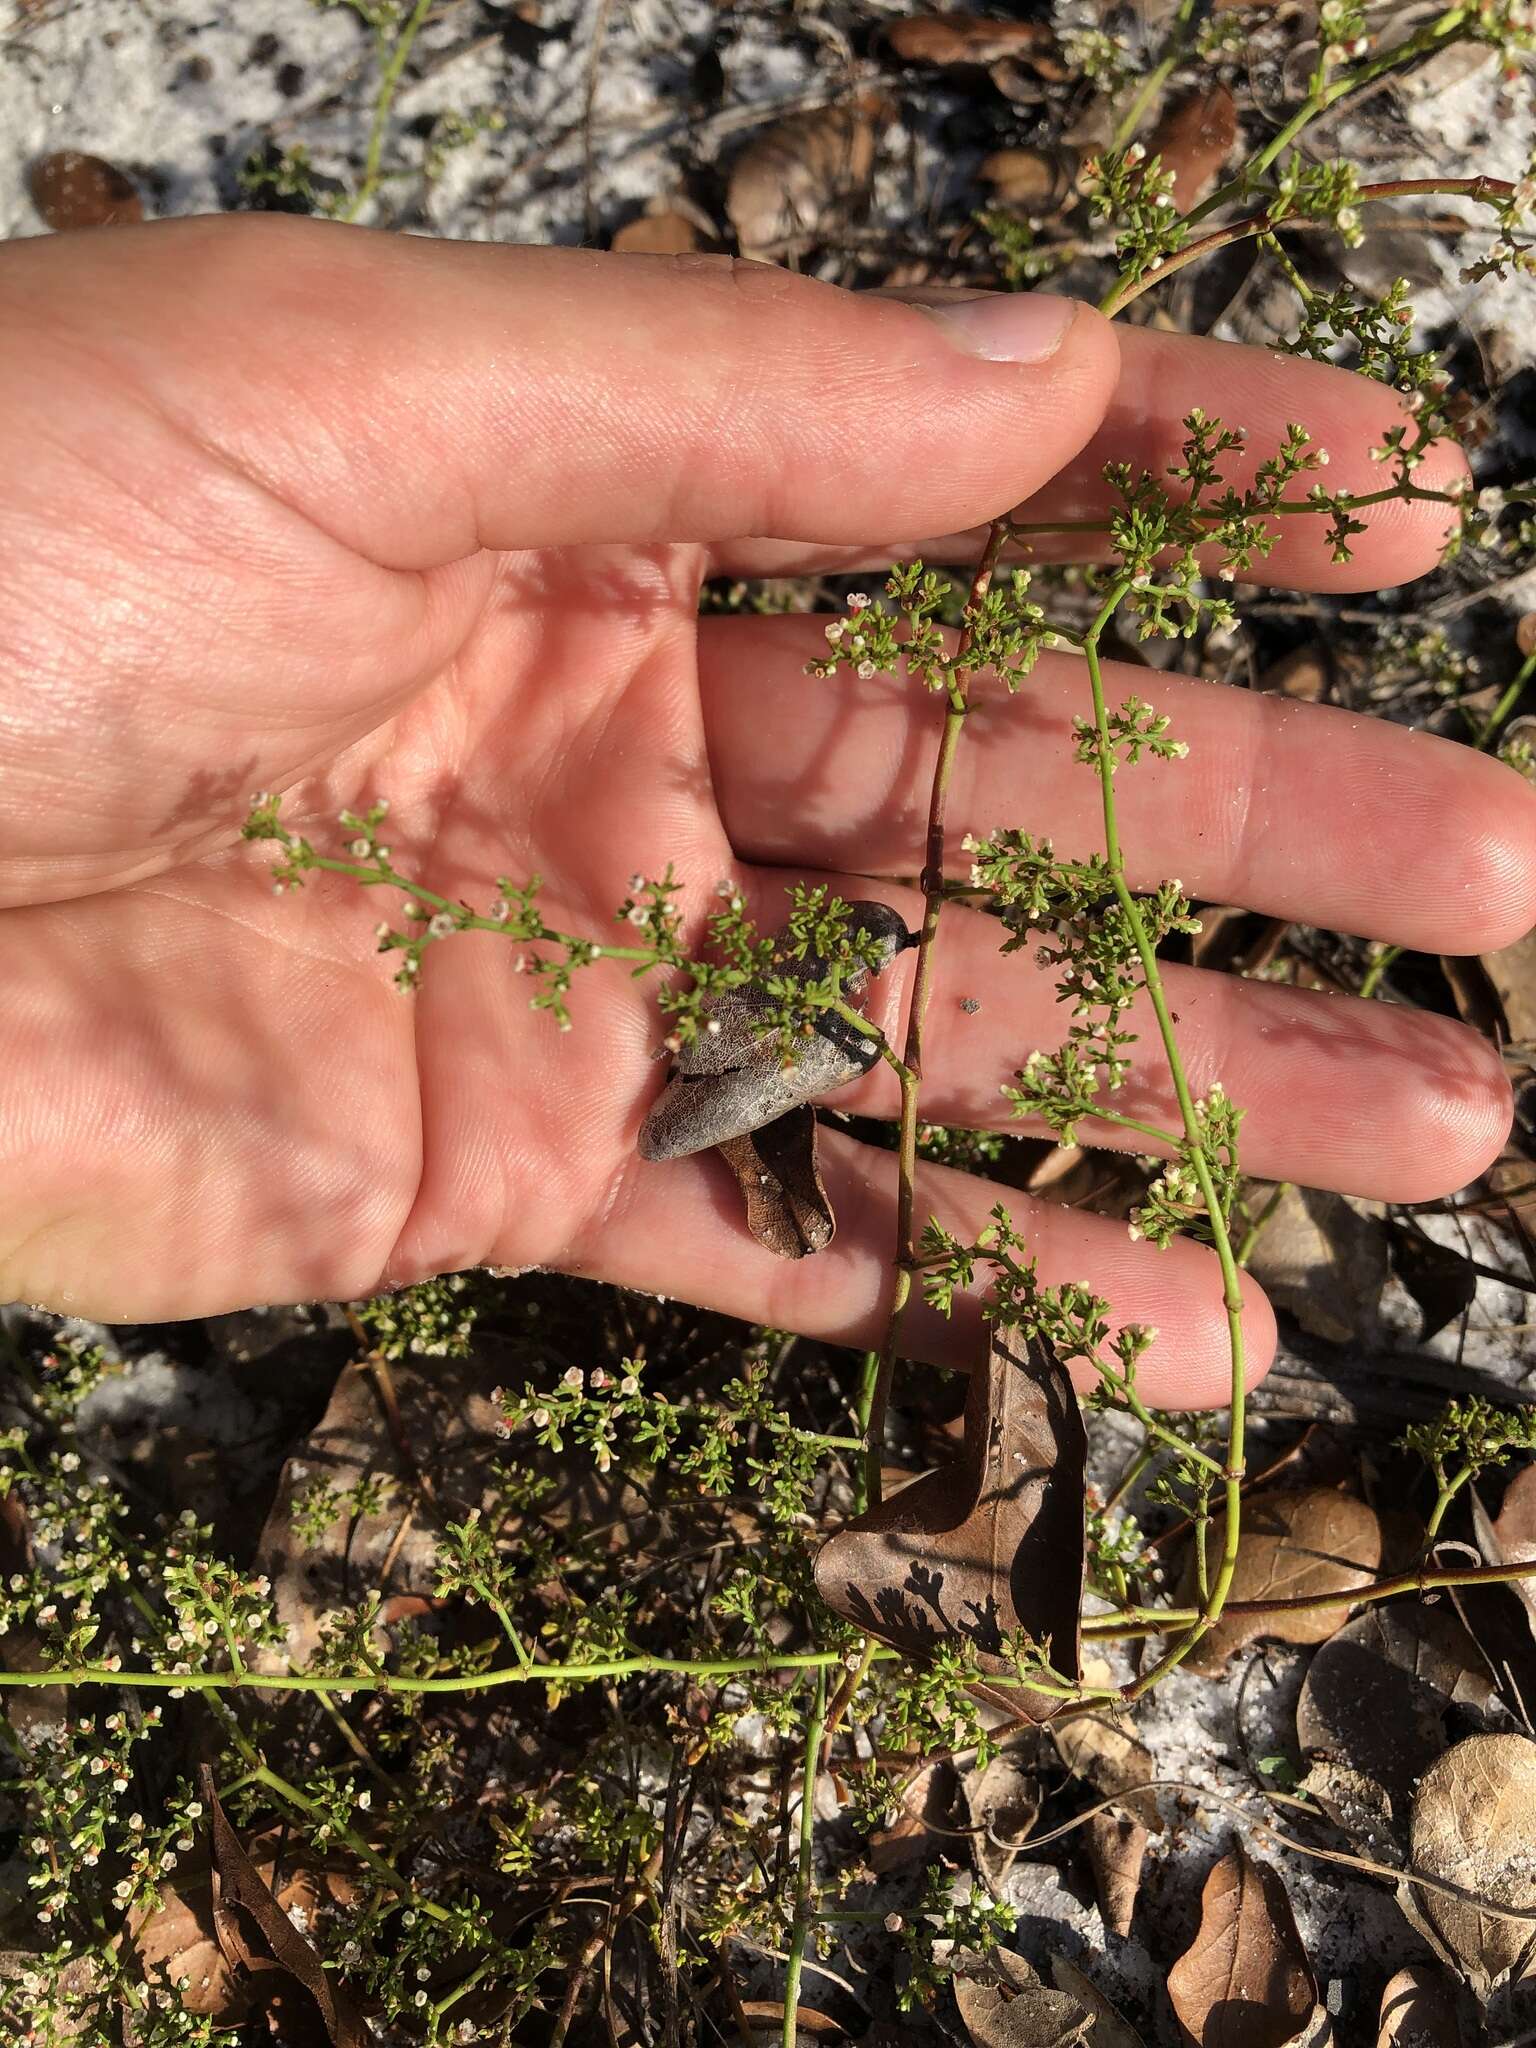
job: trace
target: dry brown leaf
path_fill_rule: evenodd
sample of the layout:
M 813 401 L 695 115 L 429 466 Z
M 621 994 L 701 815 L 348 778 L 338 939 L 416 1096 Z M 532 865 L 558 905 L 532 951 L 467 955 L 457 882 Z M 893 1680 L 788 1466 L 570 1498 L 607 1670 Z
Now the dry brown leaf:
M 210 1900 L 205 1889 L 184 1890 L 164 1884 L 158 1907 L 135 1915 L 130 1924 L 130 1943 L 149 1982 L 181 1988 L 181 2005 L 186 2012 L 231 2023 L 243 2018 L 249 2006 L 249 1991 L 223 1953 L 214 1930 Z
M 369 2032 L 352 1999 L 284 1909 L 237 1836 L 222 1809 L 212 1769 L 204 1764 L 198 1771 L 199 1792 L 209 1816 L 213 1923 L 224 1956 L 250 1970 L 275 1967 L 286 1973 L 311 1996 L 334 2048 L 369 2048 Z M 248 1915 L 270 1955 L 270 1962 L 252 1944 L 239 1915 Z
M 998 204 L 1027 213 L 1041 213 L 1059 206 L 1069 195 L 1073 181 L 1067 165 L 1058 154 L 1031 147 L 1015 147 L 993 151 L 981 162 L 977 178 L 991 189 Z
M 1370 1608 L 1343 1626 L 1315 1653 L 1297 1703 L 1297 1739 L 1302 1749 L 1340 1763 L 1382 1785 L 1396 1804 L 1406 1801 L 1421 1774 L 1446 1747 L 1445 1716 L 1453 1706 L 1485 1711 L 1495 1694 L 1473 1638 L 1449 1608 L 1398 1603 Z
M 1007 1747 L 991 1758 L 982 1770 L 969 1772 L 962 1785 L 971 1827 L 980 1831 L 972 1837 L 972 1850 L 978 1871 L 994 1889 L 1013 1865 L 1039 1813 L 1043 1797 L 1035 1768 L 1036 1756 L 1033 1743 Z
M 1375 1779 L 1325 1758 L 1313 1762 L 1297 1789 L 1316 1802 L 1360 1853 L 1394 1868 L 1406 1862 L 1406 1829 L 1396 1826 L 1388 1793 Z
M 1110 1933 L 1123 1938 L 1129 1934 L 1140 1889 L 1142 1872 L 1149 1840 L 1148 1830 L 1134 1819 L 1110 1812 L 1100 1812 L 1091 1818 L 1085 1828 L 1085 1846 L 1094 1875 L 1095 1891 L 1104 1925 Z
M 1321 643 L 1308 643 L 1280 657 L 1263 671 L 1256 686 L 1261 692 L 1283 694 L 1299 701 L 1318 702 L 1327 694 L 1332 662 L 1326 649 Z
M 670 209 L 663 209 L 653 213 L 645 213 L 618 228 L 612 236 L 611 247 L 615 252 L 672 255 L 692 252 L 700 246 L 700 238 L 694 223 L 682 214 Z
M 1502 1565 L 1536 1561 L 1536 1461 L 1522 1468 L 1507 1487 L 1498 1516 L 1490 1522 L 1475 1495 L 1473 1502 L 1474 1525 L 1482 1554 L 1489 1564 Z M 1536 1579 L 1526 1578 L 1510 1581 L 1510 1587 L 1536 1624 Z
M 1238 139 L 1237 107 L 1230 89 L 1219 83 L 1208 90 L 1191 95 L 1163 117 L 1151 139 L 1150 149 L 1173 179 L 1173 195 L 1178 213 L 1187 213 L 1212 187 Z
M 933 15 L 922 15 L 892 24 L 886 32 L 890 46 L 904 61 L 942 66 L 964 65 L 985 66 L 1004 60 L 1020 61 L 1045 79 L 1063 80 L 1070 74 L 1060 60 L 1053 31 L 1045 24 L 1002 21 L 962 11 Z
M 1286 1188 L 1258 1239 L 1249 1266 L 1275 1304 L 1295 1316 L 1304 1329 L 1332 1344 L 1371 1341 L 1376 1335 L 1379 1303 L 1390 1274 L 1389 1243 L 1384 1224 L 1343 1197 L 1324 1190 Z M 1255 1184 L 1249 1196 L 1250 1213 L 1259 1213 L 1268 1198 L 1264 1184 Z
M 1331 1593 L 1366 1582 L 1380 1566 L 1382 1543 L 1379 1519 L 1364 1502 L 1328 1487 L 1268 1492 L 1245 1501 L 1238 1560 L 1229 1596 L 1233 1602 L 1258 1602 Z M 1267 1614 L 1226 1614 L 1187 1660 L 1191 1669 L 1210 1673 L 1220 1668 L 1235 1651 L 1252 1641 L 1271 1639 L 1300 1644 L 1322 1642 L 1336 1631 L 1348 1607 L 1343 1603 L 1336 1607 Z M 1219 1558 L 1225 1531 L 1225 1515 L 1213 1516 L 1207 1542 L 1208 1559 Z M 1198 1595 L 1193 1554 L 1187 1558 L 1181 1600 L 1192 1603 Z
M 1410 1864 L 1418 1873 L 1447 1881 L 1502 1906 L 1536 1910 L 1536 1741 L 1518 1734 L 1473 1735 L 1444 1752 L 1424 1774 L 1413 1803 Z M 1536 1949 L 1536 1924 L 1495 1918 L 1472 1904 L 1420 1890 L 1415 1894 L 1418 1912 L 1479 1993 L 1515 1974 L 1526 1974 Z
M 1454 1986 L 1438 1972 L 1428 1966 L 1415 1966 L 1399 1970 L 1384 1988 L 1380 2009 L 1377 2048 L 1462 2048 L 1463 2039 L 1457 2015 Z
M 796 1259 L 824 1250 L 835 1234 L 835 1220 L 822 1180 L 818 1157 L 818 1123 L 814 1107 L 805 1103 L 756 1130 L 715 1147 L 737 1178 L 745 1202 L 747 1227 L 756 1240 L 780 1257 Z
M 1536 1043 L 1536 930 L 1510 946 L 1482 956 L 1482 962 L 1498 994 L 1512 1044 L 1529 1047 Z
M 1240 1843 L 1214 1865 L 1203 1887 L 1200 1924 L 1193 1942 L 1168 1975 L 1167 1991 L 1187 2039 L 1201 2048 L 1279 2048 L 1298 2039 L 1311 2022 L 1317 1998 L 1316 1987 L 1282 1880 L 1272 1867 L 1254 1860 Z
M 749 2000 L 742 2002 L 740 2010 L 754 2044 L 761 2042 L 764 2048 L 777 2048 L 782 2038 L 784 2008 L 780 2002 Z M 840 2041 L 847 2039 L 846 2029 L 830 2017 L 802 2003 L 796 2009 L 796 2048 L 812 2048 L 812 2044 Z
M 35 207 L 48 226 L 58 232 L 95 227 L 137 223 L 143 219 L 143 203 L 137 188 L 123 172 L 103 158 L 67 149 L 43 156 L 30 167 L 27 184 Z
M 1093 2025 L 1087 2037 L 1088 2048 L 1145 2048 L 1140 2036 L 1122 2017 L 1093 1981 L 1083 1971 L 1060 1955 L 1053 1954 L 1050 1959 L 1050 1971 L 1056 1988 L 1076 1999 L 1092 2017 Z
M 867 101 L 789 115 L 756 135 L 737 158 L 727 184 L 726 209 L 743 253 L 770 252 L 784 244 L 818 234 L 841 205 L 867 189 L 874 166 L 878 102 Z
M 871 1835 L 869 1843 L 869 1865 L 877 1876 L 921 1865 L 951 1840 L 957 1790 L 956 1774 L 952 1763 L 942 1760 L 926 1767 L 904 1791 L 899 1815 L 890 1826 Z
M 1523 657 L 1528 658 L 1536 649 L 1536 611 L 1521 615 L 1516 628 L 1516 640 L 1518 650 Z
M 1152 1753 L 1122 1722 L 1105 1714 L 1075 1714 L 1052 1725 L 1051 1736 L 1066 1768 L 1091 1786 L 1102 1797 L 1114 1797 L 1124 1813 L 1152 1832 L 1161 1832 L 1163 1825 L 1154 1794 L 1140 1790 L 1156 1775 Z
M 1079 1666 L 1078 1627 L 1084 1565 L 1084 1431 L 1077 1400 L 1066 1374 L 1043 1345 L 994 1330 L 987 1362 L 975 1370 L 968 1393 L 962 1454 L 956 1463 L 927 1474 L 826 1541 L 815 1563 L 817 1589 L 832 1609 L 883 1641 L 919 1655 L 947 1637 L 969 1640 L 983 1670 L 1001 1674 L 1015 1667 L 1004 1653 L 1005 1637 L 1022 1629 L 1045 1651 L 1058 1672 L 1075 1681 Z M 1010 1689 L 995 1696 L 1004 1704 L 1041 1721 L 1055 1713 L 1058 1702 L 1047 1693 Z
M 1045 1986 L 1023 1957 L 1000 1948 L 991 1954 L 974 1974 L 957 1974 L 953 1981 L 960 2016 L 977 2048 L 1076 2048 L 1091 2041 L 1094 2016 L 1075 1996 Z

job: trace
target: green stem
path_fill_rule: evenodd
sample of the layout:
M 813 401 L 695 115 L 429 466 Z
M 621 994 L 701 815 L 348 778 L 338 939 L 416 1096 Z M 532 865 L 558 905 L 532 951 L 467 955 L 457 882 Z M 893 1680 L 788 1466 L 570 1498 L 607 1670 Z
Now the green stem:
M 739 1658 L 679 1658 L 633 1655 L 580 1664 L 517 1666 L 440 1678 L 425 1678 L 370 1671 L 343 1674 L 273 1673 L 121 1671 L 102 1666 L 59 1667 L 37 1671 L 0 1671 L 0 1688 L 65 1685 L 115 1687 L 176 1693 L 269 1692 L 329 1693 L 373 1692 L 402 1695 L 472 1693 L 532 1682 L 560 1686 L 652 1675 L 716 1678 L 763 1676 L 788 1671 L 825 1669 L 842 1662 L 842 1652 L 829 1650 Z
M 1139 1697 L 1185 1658 L 1219 1618 L 1236 1571 L 1244 1462 L 1246 1381 L 1241 1279 L 1224 1211 L 1205 1150 L 1203 1131 L 1184 1067 L 1154 947 L 1127 881 L 1119 833 L 1114 783 L 1115 758 L 1098 649 L 1099 638 L 1131 586 L 1124 577 L 1115 583 L 1086 638 L 1085 647 L 1097 740 L 1106 857 L 1110 878 L 1138 955 L 1148 998 L 1153 1008 L 1183 1126 L 1187 1158 L 1199 1185 L 1221 1273 L 1231 1360 L 1230 1420 L 1223 1478 L 1225 1493 L 1224 1545 L 1200 1617 L 1168 1652 L 1127 1690 L 1127 1698 Z
M 1515 707 L 1526 687 L 1536 673 L 1536 650 L 1524 660 L 1477 735 L 1474 746 L 1480 751 L 1486 751 Z
M 869 1349 L 863 1355 L 855 1412 L 862 1442 L 868 1446 L 871 1415 L 880 1366 L 880 1353 L 878 1349 Z M 867 1467 L 862 1465 L 854 1476 L 854 1511 L 861 1515 L 869 1505 L 869 1477 Z
M 1176 250 L 1141 272 L 1119 280 L 1100 303 L 1100 311 L 1111 318 L 1154 286 L 1222 248 L 1253 237 L 1272 238 L 1280 228 L 1310 233 L 1335 227 L 1331 219 L 1279 214 L 1267 206 L 1262 212 L 1228 224 Z M 1482 175 L 1470 178 L 1391 179 L 1361 186 L 1353 196 L 1353 204 L 1372 204 L 1405 197 L 1458 196 L 1491 203 L 1509 199 L 1514 188 L 1506 181 Z
M 782 2048 L 796 2048 L 798 2007 L 805 1951 L 813 1919 L 813 1868 L 815 1788 L 820 1767 L 820 1753 L 827 1708 L 826 1670 L 817 1672 L 813 1709 L 806 1728 L 794 1915 L 789 1948 L 783 2008 Z
M 1189 48 L 1192 31 L 1206 11 L 1207 0 L 1181 0 L 1162 54 L 1150 70 L 1114 130 L 1111 146 L 1118 151 L 1131 140 L 1146 113 Z
M 395 40 L 383 69 L 375 98 L 362 179 L 351 201 L 337 216 L 344 221 L 355 221 L 363 208 L 379 189 L 383 148 L 389 121 L 405 68 L 420 30 L 431 10 L 434 0 L 417 0 L 414 8 Z
M 1427 1551 L 1433 1546 L 1445 1516 L 1452 1502 L 1463 1486 L 1473 1477 L 1474 1467 L 1467 1464 L 1448 1481 L 1442 1481 L 1434 1504 L 1425 1525 L 1424 1546 Z
M 881 1473 L 891 1384 L 903 1320 L 912 1295 L 912 1278 L 918 1254 L 915 1206 L 918 1125 L 925 1024 L 933 986 L 935 941 L 945 898 L 945 856 L 947 807 L 957 749 L 968 709 L 967 676 L 960 666 L 974 641 L 974 630 L 968 625 L 963 629 L 949 673 L 948 704 L 931 787 L 921 882 L 925 902 L 902 1056 L 897 1069 L 901 1083 L 895 1273 L 892 1298 L 881 1348 L 871 1406 L 865 1465 L 867 1500 L 874 1507 L 883 1498 Z M 985 599 L 1010 534 L 1008 519 L 995 520 L 971 583 L 967 608 L 973 613 Z
M 1236 1263 L 1241 1269 L 1246 1269 L 1263 1232 L 1277 1211 L 1286 1194 L 1290 1191 L 1292 1184 L 1288 1182 L 1280 1182 L 1275 1186 L 1258 1216 L 1249 1223 L 1236 1253 Z

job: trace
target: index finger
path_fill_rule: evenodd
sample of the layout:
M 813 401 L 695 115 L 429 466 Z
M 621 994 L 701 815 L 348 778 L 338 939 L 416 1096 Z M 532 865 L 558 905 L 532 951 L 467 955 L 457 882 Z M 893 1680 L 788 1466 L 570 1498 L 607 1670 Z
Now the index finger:
M 1241 490 L 1281 444 L 1291 423 L 1299 424 L 1328 459 L 1316 478 L 1330 489 L 1371 496 L 1393 483 L 1392 467 L 1372 458 L 1390 429 L 1412 421 L 1403 397 L 1380 383 L 1343 369 L 1271 350 L 1142 328 L 1119 329 L 1120 372 L 1102 422 L 1080 450 L 1039 490 L 1024 494 L 1013 515 L 1023 522 L 1105 522 L 1116 501 L 1102 478 L 1105 464 L 1119 461 L 1171 484 L 1167 471 L 1181 460 L 1186 418 L 1196 408 L 1247 434 L 1245 446 L 1222 458 L 1222 478 Z M 1436 566 L 1453 525 L 1452 507 L 1426 498 L 1393 499 L 1360 510 L 1367 529 L 1352 540 L 1350 561 L 1333 562 L 1324 517 L 1310 512 L 1278 517 L 1274 551 L 1245 574 L 1245 580 L 1330 592 L 1376 589 L 1410 581 Z M 922 535 L 891 523 L 864 546 L 835 550 L 786 546 L 781 536 L 723 548 L 716 554 L 720 572 L 741 575 L 859 572 L 914 554 L 932 562 L 974 562 L 986 535 L 982 529 Z M 1039 561 L 1100 560 L 1106 552 L 1106 533 L 1077 531 L 1033 534 L 1022 557 Z M 1465 459 L 1454 442 L 1442 441 L 1429 448 L 1412 481 L 1426 494 L 1453 491 L 1468 477 Z

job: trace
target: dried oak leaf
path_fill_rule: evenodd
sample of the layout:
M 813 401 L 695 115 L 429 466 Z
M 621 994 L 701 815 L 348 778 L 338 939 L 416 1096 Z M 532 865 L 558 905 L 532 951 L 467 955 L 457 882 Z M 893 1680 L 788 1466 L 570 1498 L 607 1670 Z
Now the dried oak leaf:
M 1072 178 L 1068 164 L 1060 154 L 1033 147 L 1021 146 L 992 151 L 982 162 L 977 173 L 979 180 L 990 188 L 998 204 L 1026 213 L 1044 213 L 1060 206 L 1071 192 Z
M 1030 1965 L 1020 1956 L 1000 1948 L 992 1953 L 973 1972 L 957 1973 L 953 1981 L 959 2014 L 976 2048 L 1080 2048 L 1093 2041 L 1094 2014 L 1073 1995 L 1045 1986 Z
M 1166 1989 L 1187 2039 L 1201 2048 L 1279 2048 L 1298 2039 L 1311 2023 L 1317 2000 L 1316 1986 L 1280 1876 L 1271 1866 L 1257 1862 L 1240 1843 L 1212 1867 L 1202 1891 L 1200 1923 L 1193 1943 L 1169 1973 Z
M 35 208 L 49 227 L 57 232 L 141 222 L 144 204 L 135 185 L 123 172 L 105 159 L 71 149 L 44 155 L 30 167 L 27 184 Z
M 794 114 L 770 125 L 747 144 L 731 169 L 726 194 L 726 210 L 744 254 L 769 253 L 783 244 L 819 234 L 839 208 L 868 188 L 875 160 L 876 120 L 884 115 L 884 103 L 866 95 L 861 101 Z
M 1511 1042 L 1522 1047 L 1536 1045 L 1536 932 L 1532 932 L 1508 947 L 1482 956 L 1482 962 L 1499 997 Z
M 1332 1593 L 1361 1584 L 1381 1566 L 1382 1537 L 1379 1521 L 1372 1509 L 1354 1497 L 1327 1487 L 1267 1492 L 1244 1502 L 1238 1561 L 1230 1593 L 1232 1603 L 1265 1602 Z M 1236 1651 L 1251 1641 L 1273 1639 L 1300 1644 L 1322 1642 L 1336 1631 L 1346 1603 L 1333 1607 L 1253 1614 L 1227 1613 L 1187 1660 L 1191 1669 L 1207 1673 L 1220 1669 Z M 1208 1559 L 1219 1557 L 1225 1533 L 1225 1515 L 1214 1515 L 1207 1540 Z M 1193 1554 L 1186 1561 L 1181 1599 L 1192 1603 L 1198 1596 Z
M 1088 2048 L 1145 2048 L 1140 2036 L 1124 2019 L 1091 1979 L 1083 1971 L 1060 1955 L 1054 1953 L 1050 1959 L 1050 1972 L 1056 1988 L 1075 1998 L 1091 2015 L 1093 2024 L 1087 2038 Z
M 763 2048 L 778 2048 L 782 2038 L 784 2008 L 780 2002 L 749 2000 L 741 2003 L 740 2012 L 755 2048 L 760 2042 Z M 846 2040 L 846 2028 L 830 2017 L 802 2003 L 796 2009 L 796 2048 L 814 2048 L 814 2044 Z
M 1153 136 L 1149 148 L 1172 178 L 1175 207 L 1180 214 L 1187 213 L 1209 191 L 1232 152 L 1238 136 L 1236 104 L 1230 90 L 1222 83 L 1193 95 L 1165 114 Z
M 925 1767 L 904 1790 L 898 1815 L 891 1825 L 870 1835 L 867 1861 L 877 1877 L 923 1864 L 951 1840 L 957 1788 L 954 1766 L 945 1758 Z
M 693 252 L 700 246 L 699 232 L 693 221 L 679 212 L 664 208 L 658 211 L 644 213 L 615 230 L 611 240 L 611 247 L 614 252 L 671 255 Z
M 941 66 L 987 66 L 1005 59 L 1024 63 L 1042 78 L 1060 81 L 1071 75 L 1059 56 L 1053 31 L 1047 24 L 1004 21 L 964 12 L 917 16 L 892 24 L 886 33 L 891 48 L 903 61 Z
M 1315 1653 L 1297 1702 L 1297 1740 L 1304 1752 L 1319 1754 L 1375 1781 L 1389 1793 L 1400 1816 L 1421 1774 L 1446 1747 L 1445 1716 L 1454 1706 L 1484 1714 L 1493 1702 L 1495 1692 L 1473 1638 L 1453 1612 L 1442 1606 L 1398 1603 L 1369 1608 L 1341 1628 Z
M 991 1758 L 983 1769 L 969 1772 L 962 1783 L 971 1828 L 979 1831 L 972 1836 L 972 1851 L 979 1874 L 995 1889 L 1015 1862 L 1040 1811 L 1043 1793 L 1035 1770 L 1036 1752 L 1032 1742 L 1007 1746 Z
M 1075 1395 L 1066 1374 L 1043 1344 L 994 1330 L 987 1360 L 971 1376 L 960 1459 L 916 1481 L 827 1540 L 815 1561 L 816 1587 L 829 1606 L 866 1632 L 918 1656 L 943 1640 L 964 1639 L 974 1647 L 982 1671 L 1003 1674 L 1017 1668 L 1005 1653 L 1005 1638 L 1021 1629 L 1046 1653 L 1057 1672 L 1075 1682 L 1079 1667 L 1078 1623 L 1084 1568 L 1084 1430 Z M 1048 1693 L 1009 1688 L 991 1696 L 1038 1721 L 1052 1717 L 1059 1703 Z
M 1463 2048 L 1463 2038 L 1457 2013 L 1455 1987 L 1435 1969 L 1420 1965 L 1399 1970 L 1384 1988 L 1380 2007 L 1377 2048 Z
M 1414 1888 L 1415 1912 L 1480 1994 L 1511 1976 L 1528 1974 L 1536 1951 L 1536 1743 L 1524 1734 L 1473 1735 L 1444 1752 L 1425 1773 L 1413 1802 L 1410 1867 L 1421 1874 L 1447 1881 L 1497 1905 L 1533 1913 L 1528 1922 L 1492 1916 L 1472 1903 Z
M 1499 1566 L 1536 1561 L 1536 1462 L 1524 1467 L 1507 1487 L 1498 1516 L 1490 1521 L 1477 1496 L 1473 1495 L 1473 1520 L 1479 1548 L 1486 1562 Z M 1510 1580 L 1509 1585 L 1536 1626 L 1536 1577 Z
M 835 1220 L 821 1175 L 818 1156 L 818 1121 L 814 1108 L 807 1103 L 789 1111 L 772 1122 L 715 1147 L 738 1179 L 745 1204 L 747 1228 L 757 1241 L 780 1257 L 796 1259 L 824 1250 L 835 1234 Z
M 1122 1936 L 1130 1931 L 1150 1833 L 1164 1828 L 1153 1793 L 1141 1790 L 1156 1775 L 1153 1754 L 1112 1715 L 1078 1714 L 1052 1725 L 1052 1737 L 1064 1764 L 1103 1797 L 1116 1797 L 1121 1810 L 1095 1814 L 1086 1824 L 1083 1843 L 1092 1869 L 1101 1916 L 1108 1931 Z
M 224 1813 L 211 1767 L 202 1765 L 198 1773 L 200 1795 L 209 1816 L 213 1923 L 225 1957 L 253 1974 L 274 1968 L 286 1973 L 310 1995 L 334 2048 L 369 2048 L 370 2034 L 359 2010 L 334 1975 L 326 1971 L 321 1957 L 289 1916 L 257 1868 Z M 253 1943 L 242 1915 L 248 1916 L 269 1956 Z

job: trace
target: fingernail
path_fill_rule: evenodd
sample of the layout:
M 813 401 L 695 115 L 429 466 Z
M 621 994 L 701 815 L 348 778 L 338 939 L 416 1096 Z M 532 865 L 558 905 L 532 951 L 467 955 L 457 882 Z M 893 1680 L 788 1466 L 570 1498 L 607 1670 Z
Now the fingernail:
M 929 304 L 925 309 L 970 354 L 997 362 L 1039 363 L 1056 353 L 1076 315 L 1076 302 L 1057 295 L 1027 293 L 1001 293 L 960 300 L 947 304 Z

